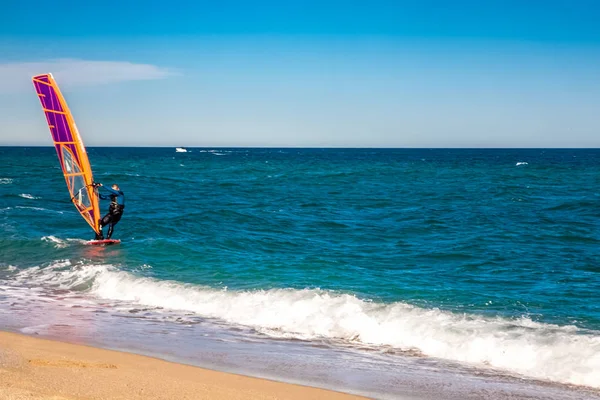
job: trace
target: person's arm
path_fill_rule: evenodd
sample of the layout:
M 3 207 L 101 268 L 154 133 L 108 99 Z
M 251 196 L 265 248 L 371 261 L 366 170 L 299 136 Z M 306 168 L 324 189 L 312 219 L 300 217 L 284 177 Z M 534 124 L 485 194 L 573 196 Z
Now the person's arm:
M 120 191 L 117 191 L 111 188 L 105 186 L 101 186 L 101 188 L 102 188 L 117 196 L 121 195 Z
M 102 183 L 98 183 L 94 182 L 93 181 L 92 186 L 97 189 L 97 192 L 100 199 L 105 200 L 110 200 L 110 199 L 109 195 L 105 195 L 101 193 L 100 192 L 98 189 L 104 187 Z

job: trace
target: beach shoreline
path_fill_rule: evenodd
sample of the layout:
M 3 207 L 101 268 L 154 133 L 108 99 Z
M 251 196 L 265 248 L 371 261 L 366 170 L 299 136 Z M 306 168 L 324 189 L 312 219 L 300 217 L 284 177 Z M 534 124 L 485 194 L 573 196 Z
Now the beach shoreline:
M 70 399 L 199 399 L 204 398 L 221 399 L 359 399 L 363 397 L 322 389 L 223 372 L 167 361 L 153 357 L 34 337 L 0 330 L 0 397 L 4 399 L 46 399 L 63 400 Z

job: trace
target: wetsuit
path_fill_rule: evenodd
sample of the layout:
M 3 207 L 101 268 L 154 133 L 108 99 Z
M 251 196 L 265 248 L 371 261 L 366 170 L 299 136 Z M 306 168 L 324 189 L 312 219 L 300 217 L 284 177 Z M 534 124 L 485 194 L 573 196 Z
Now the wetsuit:
M 104 200 L 111 200 L 108 213 L 100 220 L 100 229 L 109 224 L 109 228 L 106 239 L 110 239 L 112 235 L 114 227 L 121 219 L 125 205 L 125 199 L 123 191 L 114 189 L 107 187 L 101 186 L 110 193 L 107 195 L 99 194 L 99 197 Z M 102 240 L 103 236 L 102 231 L 96 237 Z

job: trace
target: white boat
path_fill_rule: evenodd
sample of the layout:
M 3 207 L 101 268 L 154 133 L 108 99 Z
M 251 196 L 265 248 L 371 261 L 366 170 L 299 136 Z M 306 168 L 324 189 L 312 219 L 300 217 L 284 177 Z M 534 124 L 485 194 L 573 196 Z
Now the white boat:
M 176 152 L 187 152 L 187 149 L 181 147 L 177 147 L 176 150 Z

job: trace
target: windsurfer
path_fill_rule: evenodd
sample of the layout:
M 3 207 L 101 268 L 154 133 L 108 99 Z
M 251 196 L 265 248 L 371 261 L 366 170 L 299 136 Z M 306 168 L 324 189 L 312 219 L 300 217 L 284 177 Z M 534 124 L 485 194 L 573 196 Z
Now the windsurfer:
M 121 219 L 125 205 L 125 199 L 123 191 L 121 191 L 118 185 L 114 184 L 113 183 L 112 188 L 105 187 L 100 183 L 95 183 L 94 186 L 104 188 L 109 194 L 99 194 L 100 199 L 111 201 L 108 212 L 99 222 L 100 227 L 100 231 L 96 236 L 96 240 L 103 240 L 104 238 L 102 228 L 107 225 L 109 226 L 106 239 L 110 239 L 112 235 L 114 227 Z

